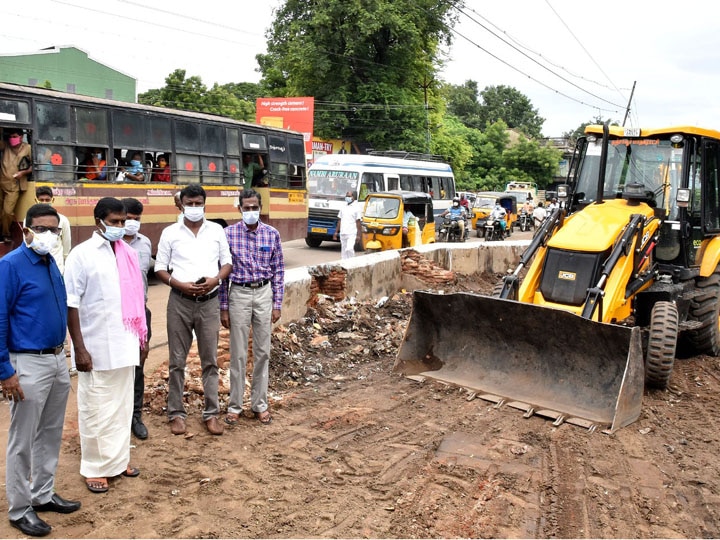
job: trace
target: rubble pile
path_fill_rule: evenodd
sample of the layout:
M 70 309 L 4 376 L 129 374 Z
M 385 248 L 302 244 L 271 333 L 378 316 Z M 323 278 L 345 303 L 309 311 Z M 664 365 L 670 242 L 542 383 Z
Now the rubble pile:
M 313 295 L 304 318 L 291 323 L 275 327 L 272 336 L 272 345 L 269 379 L 269 396 L 271 403 L 282 399 L 282 393 L 294 388 L 313 385 L 325 380 L 337 381 L 366 377 L 371 371 L 391 369 L 406 328 L 412 308 L 412 292 L 403 290 L 389 297 L 371 301 L 359 301 L 354 297 L 345 298 L 345 270 L 332 269 L 313 275 Z M 466 276 L 442 269 L 418 253 L 410 250 L 401 253 L 403 272 L 413 276 L 428 289 L 447 292 L 466 291 L 489 293 L 500 278 L 496 276 L 483 274 Z M 195 341 L 188 356 L 186 371 L 185 405 L 188 411 L 200 412 L 204 406 L 200 362 Z M 146 378 L 145 403 L 153 413 L 163 414 L 166 408 L 168 368 L 166 363 Z M 229 331 L 221 327 L 218 352 L 220 408 L 225 411 L 229 393 Z M 248 380 L 252 375 L 252 344 L 251 340 L 247 372 Z M 249 379 L 246 383 L 246 400 L 249 395 Z

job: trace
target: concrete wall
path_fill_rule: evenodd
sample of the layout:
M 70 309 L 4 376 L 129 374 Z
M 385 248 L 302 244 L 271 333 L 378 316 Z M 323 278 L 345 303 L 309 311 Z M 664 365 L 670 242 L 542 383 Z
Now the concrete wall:
M 392 251 L 362 255 L 354 258 L 316 266 L 296 268 L 285 272 L 285 294 L 281 319 L 278 323 L 285 324 L 305 317 L 308 305 L 316 294 L 325 292 L 322 288 L 325 281 L 332 279 L 332 296 L 336 298 L 354 297 L 360 300 L 370 300 L 392 295 L 402 288 L 403 278 L 400 251 Z M 430 244 L 412 248 L 442 268 L 462 274 L 471 274 L 479 272 L 504 273 L 515 268 L 522 253 L 529 244 L 529 240 L 513 241 L 451 244 L 447 243 Z

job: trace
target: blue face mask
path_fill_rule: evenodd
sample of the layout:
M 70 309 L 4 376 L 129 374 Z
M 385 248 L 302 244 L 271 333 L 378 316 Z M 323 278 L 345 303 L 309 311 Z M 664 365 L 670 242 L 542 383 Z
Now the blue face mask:
M 105 231 L 101 233 L 104 238 L 110 242 L 114 242 L 122 239 L 125 233 L 125 228 L 121 227 L 109 226 L 103 220 L 101 222 L 105 228 Z
M 351 204 L 353 202 L 353 198 L 351 197 L 347 197 L 346 195 L 345 200 L 348 204 Z
M 139 167 L 141 164 L 139 160 L 131 160 L 131 165 L 135 167 Z

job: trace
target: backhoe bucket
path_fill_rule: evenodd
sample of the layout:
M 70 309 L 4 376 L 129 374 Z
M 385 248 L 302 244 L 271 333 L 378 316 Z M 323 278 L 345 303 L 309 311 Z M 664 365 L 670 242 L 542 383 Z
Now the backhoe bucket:
M 595 322 L 565 311 L 469 293 L 437 294 L 415 290 L 413 311 L 393 369 L 407 376 L 421 376 L 468 388 L 484 399 L 523 410 L 528 417 L 534 414 L 554 419 L 556 425 L 566 422 L 586 427 L 591 430 L 600 428 L 610 433 L 633 422 L 639 417 L 644 386 L 644 367 L 640 329 Z

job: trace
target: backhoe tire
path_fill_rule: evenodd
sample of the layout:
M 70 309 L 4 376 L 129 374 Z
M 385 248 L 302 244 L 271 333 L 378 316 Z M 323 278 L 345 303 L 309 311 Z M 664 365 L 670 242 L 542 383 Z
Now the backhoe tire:
M 674 364 L 677 342 L 679 324 L 677 307 L 673 302 L 659 301 L 652 307 L 651 318 L 645 362 L 645 386 L 663 389 L 668 386 Z
M 687 341 L 696 354 L 706 354 L 720 357 L 720 267 L 718 267 L 713 274 L 705 278 L 696 278 L 696 288 L 701 294 L 692 299 L 689 313 L 691 318 L 702 323 L 701 327 L 686 332 Z
M 495 298 L 500 298 L 501 293 L 504 286 L 504 282 L 501 280 L 494 285 L 492 291 L 491 296 Z

